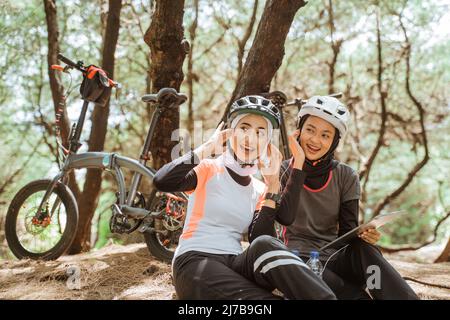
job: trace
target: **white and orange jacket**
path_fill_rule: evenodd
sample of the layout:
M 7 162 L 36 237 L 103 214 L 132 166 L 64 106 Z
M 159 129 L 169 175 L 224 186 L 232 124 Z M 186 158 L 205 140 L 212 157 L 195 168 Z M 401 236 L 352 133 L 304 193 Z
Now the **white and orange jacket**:
M 296 185 L 300 185 L 304 178 L 300 170 L 294 170 L 283 193 L 280 207 L 276 209 L 262 207 L 265 191 L 265 184 L 254 177 L 240 177 L 235 174 L 231 175 L 229 169 L 225 167 L 221 157 L 214 159 L 204 159 L 197 165 L 195 156 L 190 153 L 162 167 L 156 174 L 153 181 L 156 188 L 164 192 L 184 191 L 189 193 L 188 207 L 184 226 L 174 258 L 188 251 L 197 251 L 216 254 L 232 254 L 236 255 L 242 252 L 241 241 L 243 236 L 249 229 L 256 214 L 263 214 L 284 224 L 289 224 L 293 221 L 279 221 L 277 213 L 281 211 L 295 211 L 299 199 Z M 240 178 L 247 180 L 245 186 Z M 193 164 L 190 159 L 194 159 Z

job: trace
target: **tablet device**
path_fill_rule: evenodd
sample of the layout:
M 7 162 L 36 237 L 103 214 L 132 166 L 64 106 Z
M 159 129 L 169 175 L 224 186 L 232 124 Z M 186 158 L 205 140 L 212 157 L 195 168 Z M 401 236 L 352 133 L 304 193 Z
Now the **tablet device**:
M 403 216 L 407 213 L 404 209 L 400 211 L 397 211 L 378 215 L 370 221 L 359 226 L 353 229 L 329 243 L 319 249 L 319 252 L 324 250 L 328 248 L 337 248 L 342 246 L 346 244 L 351 240 L 357 237 L 358 235 L 371 228 L 378 228 L 399 218 Z

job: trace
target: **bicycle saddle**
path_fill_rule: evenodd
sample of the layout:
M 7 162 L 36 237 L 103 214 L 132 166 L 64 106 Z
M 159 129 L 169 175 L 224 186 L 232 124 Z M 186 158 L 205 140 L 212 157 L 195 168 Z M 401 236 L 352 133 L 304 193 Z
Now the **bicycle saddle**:
M 162 105 L 172 105 L 176 106 L 180 105 L 186 101 L 187 100 L 187 96 L 185 94 L 179 93 L 174 89 L 172 88 L 161 88 L 158 93 L 154 94 L 148 94 L 141 96 L 141 100 L 146 103 L 158 103 Z

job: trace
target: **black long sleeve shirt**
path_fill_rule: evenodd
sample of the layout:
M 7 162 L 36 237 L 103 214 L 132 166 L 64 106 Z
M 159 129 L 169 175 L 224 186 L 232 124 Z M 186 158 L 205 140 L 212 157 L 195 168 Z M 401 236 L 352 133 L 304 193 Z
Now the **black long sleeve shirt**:
M 268 235 L 275 236 L 275 231 L 274 222 L 275 220 L 286 226 L 291 224 L 294 220 L 298 207 L 291 207 L 291 211 L 279 211 L 277 214 L 269 212 L 261 212 L 256 215 L 250 227 L 249 240 L 252 241 L 261 235 Z M 359 199 L 355 199 L 343 202 L 342 202 L 339 208 L 339 213 L 338 222 L 339 224 L 338 237 L 346 233 L 352 229 L 358 226 Z M 289 172 L 296 171 L 291 168 L 292 167 L 286 168 L 287 161 L 283 163 L 281 178 L 281 186 L 286 192 L 293 187 Z M 303 187 L 305 178 L 305 174 L 302 172 L 302 178 L 294 181 L 301 184 L 294 186 L 297 198 L 297 206 L 301 205 L 301 199 L 300 191 Z
M 284 225 L 289 225 L 295 220 L 295 213 L 300 201 L 300 189 L 303 185 L 305 177 L 305 173 L 297 169 L 293 169 L 285 180 L 282 190 L 282 195 L 280 205 L 276 208 L 271 208 L 263 205 L 260 210 L 256 212 L 254 219 L 249 229 L 249 239 L 253 240 L 256 237 L 251 234 L 260 235 L 269 226 L 265 223 L 256 225 L 256 230 L 254 223 L 259 216 L 260 221 L 267 219 L 271 222 L 272 229 L 275 220 Z M 183 156 L 165 165 L 157 171 L 153 180 L 154 187 L 163 192 L 180 192 L 191 191 L 195 189 L 197 185 L 197 176 L 194 168 L 200 162 L 197 156 L 192 151 Z M 236 182 L 241 185 L 248 185 L 251 180 L 250 176 L 241 176 L 232 171 L 228 167 L 227 170 Z M 260 230 L 258 226 L 263 226 L 264 230 Z

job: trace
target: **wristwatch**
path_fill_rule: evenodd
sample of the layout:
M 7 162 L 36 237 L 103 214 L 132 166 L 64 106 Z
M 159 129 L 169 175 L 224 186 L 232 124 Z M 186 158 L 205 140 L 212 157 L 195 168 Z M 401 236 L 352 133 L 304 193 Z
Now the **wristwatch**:
M 263 199 L 273 200 L 278 208 L 279 204 L 280 206 L 281 200 L 281 194 L 277 193 L 266 193 L 265 198 Z

